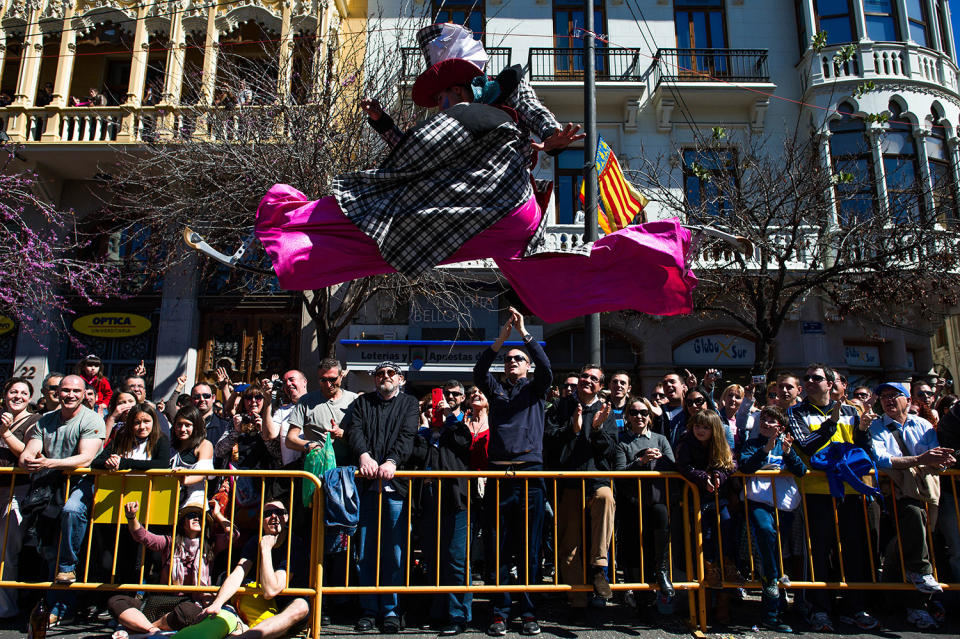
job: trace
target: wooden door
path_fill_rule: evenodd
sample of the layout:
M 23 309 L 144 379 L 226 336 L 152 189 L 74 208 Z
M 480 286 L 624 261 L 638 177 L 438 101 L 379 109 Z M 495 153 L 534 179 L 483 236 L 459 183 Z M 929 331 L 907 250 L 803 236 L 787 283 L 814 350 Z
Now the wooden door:
M 234 382 L 251 383 L 264 376 L 299 367 L 300 313 L 273 311 L 269 312 L 207 312 L 202 322 L 200 351 L 198 361 L 197 379 L 215 380 L 215 369 L 221 365 L 226 368 Z

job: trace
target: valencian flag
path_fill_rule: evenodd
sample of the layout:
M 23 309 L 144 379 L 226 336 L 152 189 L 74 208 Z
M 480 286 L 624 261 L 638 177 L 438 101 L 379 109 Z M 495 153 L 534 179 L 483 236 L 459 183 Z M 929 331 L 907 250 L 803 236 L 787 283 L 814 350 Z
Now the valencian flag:
M 599 137 L 595 159 L 598 176 L 598 194 L 601 201 L 598 212 L 599 227 L 607 234 L 620 230 L 628 226 L 650 201 L 627 182 L 612 150 L 602 137 Z M 583 204 L 585 197 L 585 183 L 581 183 L 580 200 Z

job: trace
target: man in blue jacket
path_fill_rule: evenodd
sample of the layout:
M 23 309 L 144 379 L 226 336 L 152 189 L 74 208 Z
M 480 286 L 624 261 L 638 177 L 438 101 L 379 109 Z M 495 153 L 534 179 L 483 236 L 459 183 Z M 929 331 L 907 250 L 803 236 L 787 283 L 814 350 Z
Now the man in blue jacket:
M 522 315 L 511 306 L 510 317 L 504 325 L 496 341 L 482 353 L 474 369 L 474 382 L 489 400 L 489 457 L 491 468 L 505 471 L 537 471 L 543 469 L 543 441 L 546 400 L 552 381 L 550 362 L 539 343 L 526 331 Z M 537 584 L 540 548 L 544 513 L 544 486 L 542 478 L 526 481 L 520 480 L 499 480 L 499 529 L 496 522 L 490 522 L 488 530 L 499 530 L 499 583 L 505 583 L 509 576 L 512 557 L 516 560 L 521 583 Z M 494 615 L 486 634 L 493 636 L 504 636 L 512 605 L 512 594 L 506 593 L 494 599 Z M 514 327 L 522 334 L 526 349 L 510 348 L 504 358 L 505 378 L 501 384 L 490 372 L 490 367 Z M 520 597 L 519 607 L 522 620 L 522 634 L 535 635 L 540 633 L 530 593 L 525 591 Z M 486 512 L 494 516 L 497 511 L 497 487 L 489 484 L 486 489 Z M 530 379 L 531 358 L 536 370 Z

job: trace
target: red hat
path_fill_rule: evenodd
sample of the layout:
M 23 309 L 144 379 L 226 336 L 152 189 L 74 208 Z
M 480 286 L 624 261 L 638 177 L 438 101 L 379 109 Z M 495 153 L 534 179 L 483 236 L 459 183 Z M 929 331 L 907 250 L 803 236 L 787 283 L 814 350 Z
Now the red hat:
M 414 103 L 421 107 L 430 108 L 438 106 L 437 94 L 441 91 L 457 85 L 469 85 L 475 77 L 483 75 L 483 71 L 471 62 L 460 58 L 451 58 L 435 64 L 417 78 L 412 88 L 412 96 Z

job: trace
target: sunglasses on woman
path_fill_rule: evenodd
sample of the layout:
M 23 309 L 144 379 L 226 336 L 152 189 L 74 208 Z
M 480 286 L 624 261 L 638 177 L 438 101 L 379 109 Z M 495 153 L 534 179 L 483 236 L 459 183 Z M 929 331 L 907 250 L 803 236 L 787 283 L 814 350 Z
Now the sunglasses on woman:
M 690 398 L 684 401 L 686 406 L 700 406 L 704 404 L 706 400 L 702 397 L 698 397 L 694 398 Z
M 634 417 L 639 416 L 646 417 L 649 415 L 649 411 L 644 409 L 629 409 L 627 412 L 628 415 Z

